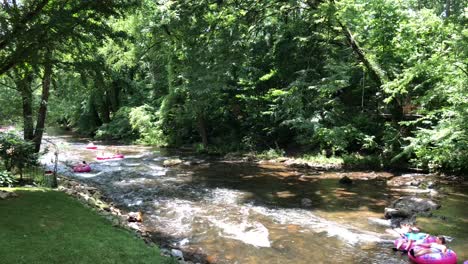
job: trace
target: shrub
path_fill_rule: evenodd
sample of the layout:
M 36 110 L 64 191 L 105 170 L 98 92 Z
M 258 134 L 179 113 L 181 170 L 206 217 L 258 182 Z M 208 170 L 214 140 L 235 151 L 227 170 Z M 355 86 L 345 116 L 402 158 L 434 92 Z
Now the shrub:
M 121 107 L 115 114 L 110 123 L 103 124 L 96 132 L 95 138 L 100 139 L 135 139 L 137 136 L 130 123 L 130 113 L 132 109 L 129 107 Z
M 273 149 L 274 148 L 269 148 L 271 149 L 262 152 L 257 155 L 259 159 L 273 159 L 277 158 L 282 157 L 285 155 L 285 151 L 281 149 L 277 148 Z
M 132 108 L 129 113 L 129 122 L 133 130 L 137 132 L 139 136 L 138 142 L 141 143 L 150 145 L 165 146 L 166 144 L 166 139 L 163 132 L 161 128 L 161 123 L 159 119 L 159 113 L 153 110 L 154 109 L 147 105 L 143 105 L 138 107 Z
M 12 187 L 13 185 L 16 181 L 12 175 L 8 171 L 4 170 L 2 171 L 0 171 L 0 186 L 3 187 Z
M 0 158 L 3 160 L 6 171 L 11 171 L 16 168 L 21 173 L 24 168 L 29 165 L 37 165 L 38 155 L 34 151 L 34 146 L 32 142 L 26 141 L 16 135 L 9 133 L 0 133 Z
M 374 155 L 364 156 L 357 154 L 346 154 L 348 155 L 343 155 L 343 163 L 345 168 L 354 169 L 381 169 L 383 165 L 380 157 Z
M 330 151 L 332 155 L 347 153 L 350 147 L 354 144 L 359 144 L 361 148 L 366 148 L 370 143 L 367 141 L 372 141 L 371 139 L 352 125 L 329 128 L 322 127 L 317 129 L 313 139 L 313 142 L 321 148 L 319 149 Z

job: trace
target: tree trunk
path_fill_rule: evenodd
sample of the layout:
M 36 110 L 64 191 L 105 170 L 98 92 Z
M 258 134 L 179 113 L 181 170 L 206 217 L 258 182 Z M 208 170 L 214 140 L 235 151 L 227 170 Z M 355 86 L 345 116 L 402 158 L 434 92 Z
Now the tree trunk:
M 445 3 L 445 17 L 448 18 L 450 17 L 451 13 L 451 0 L 446 0 Z
M 368 59 L 364 51 L 360 47 L 358 43 L 354 38 L 352 33 L 347 26 L 340 21 L 338 17 L 335 18 L 342 29 L 342 31 L 346 38 L 348 43 L 358 58 L 359 61 L 363 63 L 369 72 L 372 79 L 377 82 L 379 87 L 388 82 L 388 78 L 378 64 Z M 390 107 L 390 112 L 392 116 L 392 120 L 396 127 L 401 127 L 397 124 L 403 119 L 403 112 L 402 105 L 396 97 L 391 103 Z M 331 0 L 331 3 L 334 4 L 334 0 Z
M 100 118 L 101 119 L 103 123 L 110 123 L 111 120 L 110 115 L 110 111 L 108 103 L 108 95 L 106 91 L 105 80 L 104 82 L 104 77 L 100 71 L 96 71 L 95 82 L 94 82 L 97 89 L 97 97 L 94 101 L 98 110 Z
M 33 111 L 32 106 L 33 102 L 32 89 L 31 90 L 32 75 L 28 75 L 23 78 L 19 77 L 20 79 L 16 80 L 16 85 L 21 95 L 22 99 L 23 121 L 23 136 L 25 140 L 33 140 L 34 134 Z
M 206 129 L 205 122 L 203 118 L 201 117 L 199 117 L 197 121 L 198 129 L 199 133 L 201 137 L 202 141 L 204 147 L 207 147 L 208 143 L 208 139 Z
M 46 117 L 47 113 L 47 108 L 48 100 L 50 92 L 51 77 L 52 73 L 52 64 L 48 63 L 45 65 L 44 76 L 42 82 L 42 93 L 40 105 L 38 113 L 37 122 L 35 131 L 34 136 L 35 152 L 39 152 L 42 139 L 44 130 Z
M 379 86 L 383 85 L 387 80 L 387 79 L 384 73 L 376 64 L 369 60 L 364 52 L 360 47 L 356 40 L 354 38 L 351 31 L 344 25 L 341 21 L 337 20 L 339 25 L 342 29 L 342 31 L 346 38 L 348 43 L 351 47 L 353 51 L 361 62 L 365 65 L 369 72 L 372 78 L 377 82 Z

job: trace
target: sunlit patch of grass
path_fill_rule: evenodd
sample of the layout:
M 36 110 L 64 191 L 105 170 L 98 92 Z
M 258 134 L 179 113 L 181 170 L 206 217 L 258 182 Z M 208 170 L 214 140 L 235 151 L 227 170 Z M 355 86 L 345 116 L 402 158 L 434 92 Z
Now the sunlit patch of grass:
M 304 154 L 300 159 L 304 161 L 313 163 L 318 164 L 327 164 L 342 165 L 343 163 L 343 159 L 340 157 L 334 157 L 336 156 L 328 157 L 324 156 L 326 155 L 308 154 Z
M 284 156 L 285 154 L 284 150 L 279 149 L 275 149 L 271 148 L 271 149 L 261 152 L 257 154 L 256 155 L 257 158 L 262 159 L 274 159 L 279 158 Z
M 161 257 L 158 249 L 147 245 L 140 239 L 130 232 L 117 227 L 113 227 L 110 222 L 90 209 L 63 193 L 42 188 L 1 188 L 2 190 L 13 191 L 19 196 L 4 200 L 0 200 L 0 211 L 2 215 L 0 219 L 0 255 L 2 264 L 17 263 L 138 263 L 172 263 L 172 259 Z

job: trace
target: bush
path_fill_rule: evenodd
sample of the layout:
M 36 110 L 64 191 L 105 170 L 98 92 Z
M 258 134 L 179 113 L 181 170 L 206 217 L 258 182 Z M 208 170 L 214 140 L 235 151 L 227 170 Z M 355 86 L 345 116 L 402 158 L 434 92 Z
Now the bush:
M 0 186 L 3 187 L 12 187 L 13 185 L 16 181 L 13 176 L 9 172 L 4 170 L 5 171 L 0 171 Z
M 415 133 L 415 137 L 409 138 L 410 144 L 406 149 L 415 153 L 414 157 L 410 160 L 412 164 L 420 168 L 427 169 L 431 171 L 440 171 L 440 170 L 460 173 L 468 171 L 468 134 L 465 130 L 459 129 L 458 131 L 455 127 L 445 128 L 436 127 L 432 129 L 421 129 Z
M 346 154 L 348 155 L 343 155 L 343 163 L 345 168 L 354 169 L 381 169 L 383 165 L 380 157 L 373 155 L 368 156 L 364 156 L 357 154 Z
M 334 156 L 338 154 L 347 153 L 350 147 L 357 144 L 363 149 L 371 145 L 369 141 L 373 141 L 373 139 L 369 137 L 351 125 L 329 128 L 322 127 L 317 129 L 313 139 L 313 142 L 321 148 L 319 149 L 325 150 L 331 152 L 330 154 Z
M 276 149 L 270 148 L 271 149 L 262 152 L 257 155 L 258 158 L 263 159 L 272 159 L 279 158 L 285 156 L 285 151 L 281 149 L 277 148 Z
M 166 139 L 162 130 L 160 127 L 161 126 L 158 112 L 154 111 L 154 109 L 147 105 L 143 105 L 135 108 L 132 108 L 129 113 L 129 121 L 132 128 L 135 131 L 139 134 L 138 142 L 141 143 L 151 145 L 163 146 L 167 145 L 166 143 Z
M 0 133 L 0 158 L 3 160 L 6 171 L 11 171 L 14 169 L 20 170 L 20 174 L 24 168 L 29 165 L 37 165 L 38 155 L 34 151 L 34 146 L 32 142 L 26 141 L 16 135 L 9 133 Z
M 96 132 L 95 138 L 108 140 L 129 139 L 131 140 L 137 138 L 137 134 L 133 129 L 130 123 L 130 113 L 132 109 L 129 107 L 121 107 L 115 114 L 110 123 L 103 124 Z

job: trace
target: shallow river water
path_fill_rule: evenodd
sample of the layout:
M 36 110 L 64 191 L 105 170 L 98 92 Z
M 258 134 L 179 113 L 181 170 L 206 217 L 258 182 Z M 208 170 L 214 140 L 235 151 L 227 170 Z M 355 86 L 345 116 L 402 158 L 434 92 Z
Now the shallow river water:
M 393 238 L 385 232 L 387 222 L 382 219 L 384 208 L 397 198 L 407 194 L 404 189 L 392 189 L 385 183 L 393 174 L 376 172 L 329 172 L 292 169 L 276 163 L 258 163 L 234 161 L 207 160 L 185 154 L 132 145 L 100 145 L 98 150 L 85 150 L 86 141 L 62 134 L 46 137 L 57 144 L 60 150 L 60 160 L 59 173 L 97 187 L 118 206 L 130 211 L 141 210 L 144 214 L 144 224 L 154 235 L 154 239 L 170 247 L 178 248 L 188 255 L 196 254 L 203 261 L 214 263 L 365 263 L 408 263 L 407 257 L 391 250 Z M 445 195 L 439 197 L 443 207 L 434 214 L 445 217 L 418 218 L 418 224 L 425 232 L 448 235 L 454 238 L 449 247 L 455 250 L 459 257 L 459 263 L 468 258 L 468 188 L 465 183 L 454 186 L 443 186 L 442 191 Z M 126 159 L 101 161 L 95 159 L 97 153 L 117 150 L 124 154 Z M 84 159 L 92 166 L 92 173 L 72 173 L 70 166 Z M 176 157 L 189 162 L 184 165 L 170 168 L 163 167 L 164 160 Z M 345 175 L 366 180 L 356 180 L 349 186 L 339 184 L 338 179 Z M 42 160 L 50 163 L 50 156 Z

